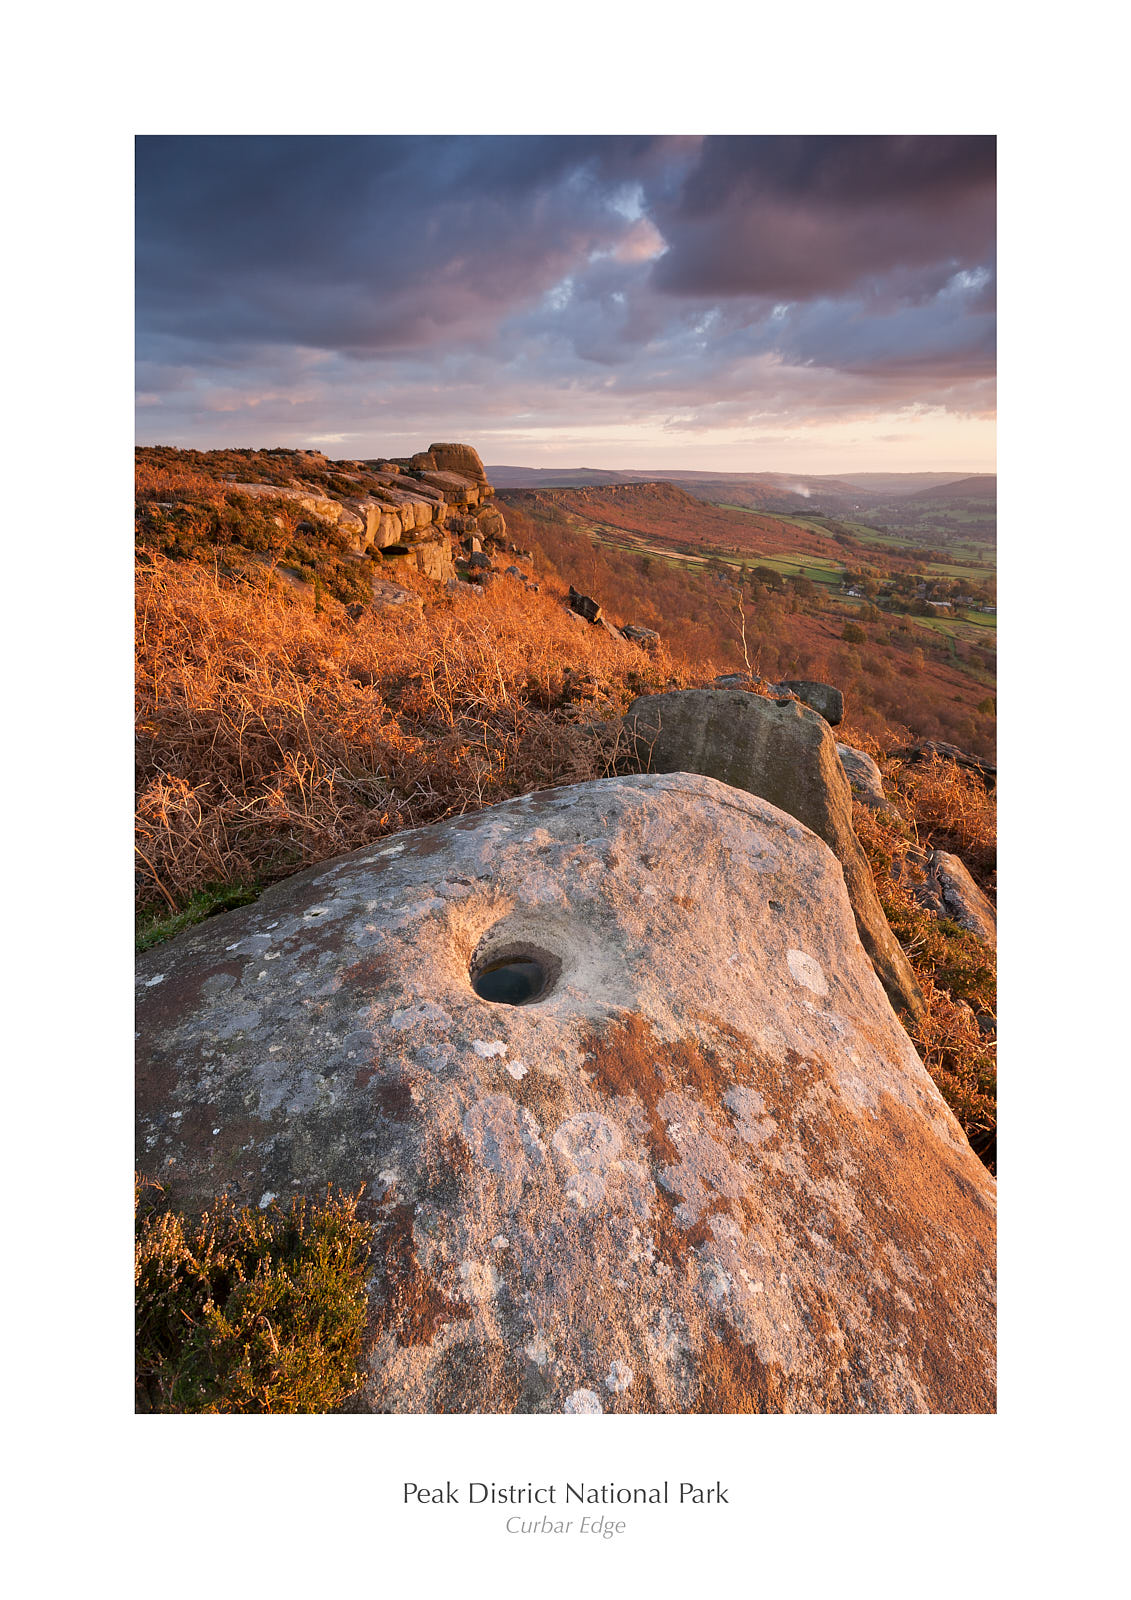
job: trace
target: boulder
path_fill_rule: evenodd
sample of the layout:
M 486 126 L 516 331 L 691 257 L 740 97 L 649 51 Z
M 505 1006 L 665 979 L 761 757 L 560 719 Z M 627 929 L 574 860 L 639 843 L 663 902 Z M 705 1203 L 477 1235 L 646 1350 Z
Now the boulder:
M 357 1192 L 374 1234 L 363 1408 L 376 1413 L 646 1412 L 983 1413 L 994 1409 L 994 1187 L 917 1057 L 861 951 L 840 868 L 825 844 L 789 815 L 753 795 L 682 773 L 618 778 L 540 793 L 380 841 L 277 884 L 252 905 L 211 919 L 140 957 L 138 979 L 138 1163 L 181 1207 L 204 1206 L 223 1191 L 252 1206 L 336 1184 Z
M 881 771 L 872 757 L 854 747 L 837 743 L 836 749 L 852 792 L 856 799 L 873 808 L 888 811 L 894 810 L 884 793 Z
M 437 581 L 443 581 L 455 576 L 455 567 L 450 541 L 445 537 L 430 539 L 423 539 L 416 542 L 412 547 L 418 570 L 427 577 Z
M 781 703 L 739 690 L 693 689 L 640 697 L 629 706 L 625 727 L 653 771 L 701 772 L 769 800 L 816 832 L 828 844 L 840 862 L 864 947 L 893 1002 L 916 1018 L 922 1011 L 922 995 L 909 963 L 888 924 L 877 895 L 871 871 L 853 829 L 850 790 L 827 722 L 795 699 Z
M 476 519 L 476 531 L 482 539 L 492 539 L 499 543 L 505 542 L 506 524 L 503 515 L 495 506 L 487 505 L 479 509 Z
M 962 768 L 976 773 L 983 778 L 987 788 L 996 788 L 996 764 L 970 754 L 951 744 L 933 740 L 922 740 L 897 753 L 910 763 L 941 759 L 951 761 Z
M 771 692 L 778 690 L 791 694 L 822 716 L 831 726 L 837 726 L 843 719 L 844 707 L 842 691 L 832 685 L 814 680 L 785 680 L 771 686 Z
M 462 444 L 442 443 L 430 445 L 427 453 L 431 458 L 436 471 L 454 473 L 485 486 L 488 482 L 481 458 L 475 448 Z
M 475 550 L 469 555 L 467 563 L 469 570 L 480 572 L 491 570 L 491 557 L 480 550 Z
M 417 538 L 408 543 L 400 543 L 383 547 L 380 552 L 382 570 L 418 571 L 428 577 L 438 580 L 445 580 L 455 576 L 455 567 L 449 540 L 445 537 L 435 538 Z
M 404 615 L 423 618 L 423 602 L 421 596 L 396 584 L 375 577 L 372 581 L 373 606 L 379 609 L 391 610 Z
M 913 893 L 923 906 L 938 916 L 944 917 L 973 933 L 984 943 L 992 947 L 996 946 L 996 910 L 974 880 L 960 858 L 944 850 L 921 851 L 919 865 L 923 881 L 912 883 Z
M 568 595 L 569 609 L 593 625 L 602 619 L 602 611 L 600 605 L 592 597 L 582 594 L 570 585 Z
M 635 624 L 628 624 L 620 630 L 623 637 L 645 649 L 655 650 L 660 642 L 660 636 L 657 631 Z
M 722 688 L 740 688 L 769 687 L 768 681 L 759 675 L 746 672 L 718 675 L 713 681 L 714 686 Z
M 421 475 L 422 482 L 435 488 L 447 503 L 460 506 L 474 505 L 478 503 L 480 486 L 471 479 L 459 474 L 447 472 L 426 472 Z

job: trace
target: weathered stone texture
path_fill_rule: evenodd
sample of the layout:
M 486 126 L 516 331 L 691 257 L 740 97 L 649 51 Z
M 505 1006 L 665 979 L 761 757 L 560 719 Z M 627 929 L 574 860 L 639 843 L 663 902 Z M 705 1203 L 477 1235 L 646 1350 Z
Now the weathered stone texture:
M 373 1319 L 364 1402 L 374 1412 L 631 1411 L 986 1412 L 994 1407 L 994 1187 L 924 1070 L 861 950 L 838 862 L 817 835 L 766 801 L 704 777 L 681 773 L 614 779 L 532 795 L 447 823 L 403 833 L 303 873 L 141 957 L 138 979 L 139 1164 L 188 1205 L 227 1189 L 244 1201 L 363 1182 L 374 1232 Z M 535 1004 L 497 1005 L 475 994 L 468 970 L 511 952 L 541 953 L 553 983 Z
M 796 700 L 779 703 L 741 690 L 697 689 L 640 697 L 630 705 L 625 726 L 653 771 L 700 772 L 771 801 L 812 829 L 828 844 L 840 862 L 864 947 L 893 1002 L 914 1016 L 922 1009 L 922 995 L 910 966 L 882 911 L 869 866 L 853 830 L 850 791 L 828 722 Z
M 811 680 L 784 680 L 780 683 L 773 685 L 773 689 L 783 690 L 793 695 L 820 715 L 831 725 L 836 726 L 843 720 L 844 704 L 842 691 L 834 686 L 823 682 Z

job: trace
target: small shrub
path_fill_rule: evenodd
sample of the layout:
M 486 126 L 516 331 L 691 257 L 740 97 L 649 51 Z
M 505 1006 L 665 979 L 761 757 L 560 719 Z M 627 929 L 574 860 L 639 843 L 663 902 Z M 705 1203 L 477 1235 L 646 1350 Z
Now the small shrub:
M 324 1202 L 294 1198 L 285 1209 L 274 1202 L 266 1209 L 238 1208 L 225 1196 L 196 1221 L 167 1208 L 161 1187 L 141 1178 L 135 1180 L 135 1277 L 137 1336 L 136 1401 L 138 1412 L 211 1413 L 320 1413 L 334 1410 L 360 1388 L 362 1342 L 366 1321 L 365 1282 L 369 1265 L 369 1229 L 356 1215 L 360 1196 L 335 1195 L 329 1188 Z
M 845 623 L 841 636 L 845 642 L 856 644 L 864 643 L 868 640 L 865 630 L 858 624 L 850 621 Z
M 898 764 L 891 762 L 885 775 L 889 793 L 907 810 L 909 821 L 879 813 L 857 802 L 853 806 L 855 831 L 870 864 L 884 914 L 909 958 L 924 995 L 925 1009 L 918 1022 L 906 1024 L 930 1075 L 963 1128 L 975 1152 L 991 1171 L 996 1170 L 996 954 L 972 934 L 945 918 L 933 916 L 913 896 L 908 861 L 918 831 L 922 843 L 941 843 L 927 815 L 915 813 L 915 793 L 900 792 L 891 781 Z M 939 798 L 937 790 L 927 786 L 925 811 L 932 811 Z M 946 841 L 952 849 L 956 842 L 949 832 Z

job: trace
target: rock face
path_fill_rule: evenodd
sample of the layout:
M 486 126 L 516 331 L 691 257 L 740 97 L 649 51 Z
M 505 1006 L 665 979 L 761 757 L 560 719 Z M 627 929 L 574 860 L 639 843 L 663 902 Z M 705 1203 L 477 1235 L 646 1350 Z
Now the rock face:
M 784 680 L 772 688 L 788 691 L 819 714 L 832 726 L 839 725 L 843 719 L 844 705 L 842 692 L 834 686 L 823 682 L 808 680 Z
M 568 605 L 573 612 L 588 622 L 594 624 L 599 623 L 602 619 L 602 609 L 599 603 L 590 596 L 582 594 L 570 585 L 568 593 Z
M 415 570 L 432 579 L 440 581 L 455 577 L 455 567 L 449 540 L 445 537 L 415 539 L 406 544 L 395 544 L 381 548 L 380 566 L 375 569 L 374 590 L 383 583 L 386 575 L 399 570 Z
M 823 718 L 794 699 L 781 704 L 740 690 L 697 689 L 640 697 L 629 707 L 625 727 L 653 772 L 699 772 L 769 800 L 816 832 L 831 848 L 841 865 L 863 944 L 893 1003 L 915 1016 L 922 1010 L 922 995 L 906 957 L 890 929 L 877 896 L 871 872 L 853 830 L 850 791 L 830 729 Z
M 483 502 L 494 493 L 477 452 L 470 445 L 439 445 L 398 462 L 379 459 L 335 463 L 339 475 L 357 485 L 357 493 L 322 494 L 297 481 L 289 484 L 232 481 L 233 489 L 252 498 L 277 497 L 296 501 L 305 511 L 348 537 L 348 554 L 359 556 L 378 551 L 399 570 L 414 568 L 439 582 L 454 576 L 450 536 L 474 531 L 484 538 L 504 538 L 506 523 L 498 509 Z M 326 457 L 318 457 L 318 464 L 326 466 Z
M 442 443 L 430 445 L 428 452 L 437 471 L 456 474 L 488 487 L 492 493 L 482 461 L 477 451 L 472 447 L 461 444 Z
M 838 743 L 836 749 L 854 797 L 874 809 L 887 810 L 893 809 L 885 794 L 880 769 L 872 757 L 854 747 Z
M 922 740 L 898 753 L 911 763 L 928 761 L 934 758 L 949 760 L 965 770 L 975 772 L 983 778 L 987 788 L 996 787 L 996 764 L 970 754 L 949 743 L 932 740 Z
M 874 759 L 865 752 L 838 742 L 836 748 L 853 793 L 857 798 L 874 805 L 886 799 L 883 788 L 882 775 Z
M 994 1408 L 994 1187 L 926 1074 L 861 951 L 840 869 L 824 842 L 770 803 L 704 778 L 681 773 L 606 780 L 537 794 L 390 839 L 305 872 L 141 957 L 139 977 L 139 1163 L 188 1205 L 227 1189 L 244 1201 L 363 1182 L 375 1237 L 366 1405 L 375 1412 L 641 1411 L 984 1412 Z M 530 999 L 514 1005 L 476 993 L 487 989 Z
M 976 934 L 987 944 L 996 945 L 996 910 L 978 886 L 962 861 L 952 853 L 936 850 L 931 852 L 931 868 L 940 886 L 944 915 L 961 926 Z
M 475 521 L 477 538 L 504 543 L 507 529 L 504 517 L 497 507 L 491 504 L 486 504 L 480 508 Z
M 996 910 L 974 880 L 962 861 L 955 855 L 939 850 L 914 852 L 910 858 L 910 867 L 918 869 L 919 876 L 911 884 L 913 893 L 920 904 L 937 916 L 946 918 L 973 933 L 987 945 L 996 947 Z

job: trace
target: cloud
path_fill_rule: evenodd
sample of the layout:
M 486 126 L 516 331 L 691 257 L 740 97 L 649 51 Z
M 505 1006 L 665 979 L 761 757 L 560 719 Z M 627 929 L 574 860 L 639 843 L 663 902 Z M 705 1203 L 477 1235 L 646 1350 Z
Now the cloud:
M 668 293 L 688 295 L 761 295 L 790 300 L 809 299 L 871 283 L 881 285 L 898 273 L 920 273 L 930 282 L 942 270 L 983 265 L 993 252 L 995 232 L 995 146 L 993 138 L 794 137 L 790 138 L 716 138 L 705 141 L 700 158 L 675 193 L 657 193 L 650 212 L 670 247 L 655 268 L 655 284 Z
M 980 139 L 338 138 L 146 138 L 138 141 L 138 421 L 148 441 L 270 443 L 343 439 L 392 450 L 396 436 L 490 435 L 491 431 L 622 428 L 703 436 L 778 422 L 803 428 L 907 412 L 986 418 L 994 405 L 993 141 Z

